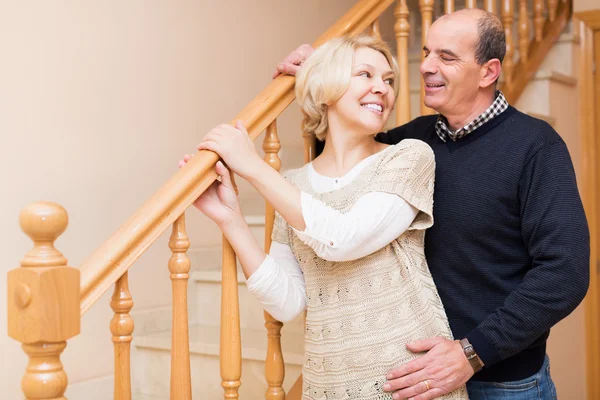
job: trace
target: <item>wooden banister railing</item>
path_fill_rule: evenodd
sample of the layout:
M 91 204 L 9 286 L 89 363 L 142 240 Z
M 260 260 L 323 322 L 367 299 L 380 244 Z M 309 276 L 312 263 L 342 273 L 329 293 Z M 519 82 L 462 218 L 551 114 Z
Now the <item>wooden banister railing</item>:
M 534 2 L 534 24 L 536 32 L 541 31 L 541 37 L 536 33 L 532 41 L 528 39 L 528 46 L 522 45 L 526 47 L 525 58 L 522 54 L 518 61 L 509 71 L 505 71 L 505 83 L 502 88 L 506 98 L 510 103 L 514 104 L 523 92 L 528 83 L 533 77 L 552 47 L 566 27 L 572 12 L 572 0 L 562 0 L 559 2 L 552 0 L 548 0 L 548 10 L 549 18 L 544 21 L 542 10 L 543 10 L 543 2 L 539 0 Z M 529 32 L 522 32 L 529 37 Z
M 192 399 L 191 384 L 187 295 L 190 261 L 186 253 L 190 245 L 185 228 L 185 210 L 218 177 L 214 168 L 219 156 L 211 152 L 202 151 L 176 173 L 96 251 L 77 269 L 67 266 L 67 261 L 53 245 L 54 241 L 66 228 L 68 217 L 63 207 L 50 203 L 37 203 L 22 211 L 21 228 L 33 239 L 34 247 L 25 257 L 20 267 L 9 273 L 8 334 L 21 342 L 31 361 L 23 379 L 23 391 L 28 399 L 63 399 L 67 378 L 59 358 L 67 339 L 78 334 L 81 316 L 114 284 L 114 293 L 110 304 L 114 314 L 110 324 L 115 356 L 114 399 L 131 400 L 130 352 L 134 323 L 130 313 L 134 304 L 128 285 L 128 270 L 150 245 L 172 224 L 172 233 L 169 243 L 172 255 L 168 265 L 173 289 L 173 306 L 171 384 L 171 399 Z M 514 0 L 484 0 L 484 8 L 495 13 L 498 7 L 507 37 L 507 53 L 504 64 L 504 91 L 509 102 L 514 103 L 566 25 L 571 13 L 572 0 L 547 0 L 548 19 L 544 15 L 544 0 L 534 0 L 531 21 L 525 0 L 518 0 L 516 17 Z M 360 0 L 326 32 L 314 42 L 315 47 L 336 36 L 355 35 L 365 32 L 380 36 L 379 16 L 394 3 L 394 30 L 400 73 L 400 89 L 396 113 L 396 125 L 410 121 L 409 58 L 410 12 L 421 12 L 422 44 L 437 12 L 452 12 L 456 6 L 453 0 L 419 0 L 419 10 L 410 10 L 406 0 Z M 230 245 L 224 239 L 221 315 L 221 382 L 225 399 L 238 399 L 241 382 L 241 339 L 236 256 Z M 278 170 L 282 167 L 278 154 L 280 146 L 275 120 L 294 99 L 294 77 L 280 76 L 271 83 L 233 119 L 244 121 L 252 140 L 266 130 L 263 146 L 266 162 Z M 268 385 L 267 400 L 299 399 L 301 395 L 301 376 L 287 398 L 283 389 L 284 361 L 280 340 L 282 325 L 265 312 L 265 324 L 268 340 L 265 375 Z M 271 205 L 266 205 L 265 250 L 269 249 L 274 213 Z M 304 133 L 305 161 L 310 162 L 315 157 L 315 137 Z M 519 38 L 516 42 L 519 58 L 515 60 L 514 23 Z M 477 1 L 465 0 L 466 8 L 476 8 Z M 421 104 L 421 114 L 433 112 Z M 530 25 L 535 35 L 530 40 Z
M 85 261 L 81 266 L 81 314 L 85 313 L 91 306 L 143 253 L 169 225 L 173 223 L 216 178 L 214 166 L 219 157 L 215 154 L 207 151 L 202 151 L 172 177 L 169 181 L 120 227 L 118 231 Z M 243 120 L 253 141 L 294 99 L 294 78 L 289 76 L 280 76 L 269 85 L 240 112 L 233 121 Z M 377 18 L 395 0 L 361 0 L 328 30 L 315 41 L 314 46 L 318 46 L 331 38 L 342 35 L 355 35 L 363 31 L 374 22 Z

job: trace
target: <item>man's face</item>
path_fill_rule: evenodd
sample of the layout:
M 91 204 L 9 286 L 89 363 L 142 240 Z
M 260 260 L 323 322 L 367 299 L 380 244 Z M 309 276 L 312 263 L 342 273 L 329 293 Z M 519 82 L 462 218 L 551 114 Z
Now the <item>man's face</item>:
M 438 20 L 431 26 L 428 32 L 424 49 L 424 59 L 419 68 L 425 83 L 425 105 L 447 117 L 467 114 L 476 101 L 481 77 L 481 66 L 475 61 L 475 48 L 477 41 L 477 20 L 469 16 L 449 15 Z

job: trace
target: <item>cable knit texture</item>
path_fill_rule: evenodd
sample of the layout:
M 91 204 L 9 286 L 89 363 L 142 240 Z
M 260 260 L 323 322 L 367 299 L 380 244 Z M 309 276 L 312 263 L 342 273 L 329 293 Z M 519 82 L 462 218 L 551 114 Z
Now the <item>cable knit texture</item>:
M 298 260 L 306 281 L 307 307 L 305 334 L 305 362 L 303 368 L 303 399 L 326 400 L 392 399 L 391 394 L 383 392 L 386 372 L 420 356 L 405 349 L 406 342 L 435 336 L 452 337 L 447 318 L 424 257 L 424 231 L 433 224 L 432 214 L 435 164 L 432 150 L 423 142 L 416 140 L 405 140 L 392 148 L 382 151 L 379 159 L 367 167 L 348 185 L 340 189 L 323 193 L 315 193 L 310 184 L 306 167 L 286 172 L 285 177 L 298 188 L 343 213 L 348 212 L 361 195 L 375 191 L 396 194 L 418 209 L 419 213 L 407 231 L 391 243 L 369 255 L 353 261 L 337 262 L 327 261 L 317 256 L 313 250 L 299 239 L 289 225 L 277 214 L 274 226 L 273 240 L 289 245 Z M 446 399 L 467 399 L 466 390 L 462 388 L 439 398 Z

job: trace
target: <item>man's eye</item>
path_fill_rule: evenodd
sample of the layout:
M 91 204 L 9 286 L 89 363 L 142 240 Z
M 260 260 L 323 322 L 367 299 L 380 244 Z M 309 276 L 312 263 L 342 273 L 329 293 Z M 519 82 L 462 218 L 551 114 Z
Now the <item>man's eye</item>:
M 449 62 L 454 60 L 454 59 L 449 57 L 441 56 L 440 58 L 444 61 Z

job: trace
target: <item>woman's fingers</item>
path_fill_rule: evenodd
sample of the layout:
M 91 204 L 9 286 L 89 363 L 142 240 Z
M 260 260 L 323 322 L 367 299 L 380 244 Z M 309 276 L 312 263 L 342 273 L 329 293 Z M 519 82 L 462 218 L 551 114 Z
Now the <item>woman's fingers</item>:
M 215 153 L 219 153 L 218 150 L 219 147 L 217 142 L 212 141 L 202 141 L 197 147 L 198 150 L 209 150 L 215 152 Z
M 179 160 L 178 164 L 178 168 L 182 168 L 193 156 L 189 155 L 190 154 L 185 154 L 182 160 Z
M 230 173 L 229 171 L 221 161 L 218 161 L 216 165 L 216 171 L 219 176 L 220 176 L 222 184 L 230 188 L 234 187 L 233 186 Z
M 236 124 L 236 128 L 246 135 L 247 137 L 248 133 L 246 129 L 242 120 L 237 120 Z
M 223 137 L 217 133 L 210 132 L 204 137 L 202 141 L 197 147 L 199 151 L 206 142 L 220 143 L 223 141 Z

